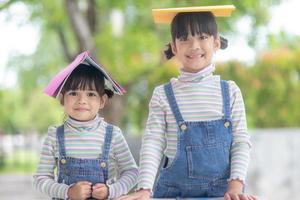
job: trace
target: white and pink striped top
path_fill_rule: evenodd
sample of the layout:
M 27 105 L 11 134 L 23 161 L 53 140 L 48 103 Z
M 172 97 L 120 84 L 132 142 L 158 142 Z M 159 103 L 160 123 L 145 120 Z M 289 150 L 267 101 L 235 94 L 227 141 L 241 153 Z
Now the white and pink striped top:
M 154 184 L 155 178 L 163 155 L 166 155 L 170 160 L 174 159 L 176 153 L 177 139 L 177 124 L 167 100 L 162 84 L 154 89 L 153 95 L 149 105 L 149 114 L 145 132 L 143 137 L 142 148 L 140 154 L 140 165 L 138 181 L 138 189 L 142 188 L 147 189 L 152 189 Z M 220 82 L 220 76 L 214 75 L 215 66 L 211 65 L 197 73 L 188 73 L 181 70 L 179 78 L 172 78 L 171 81 L 178 106 L 185 121 L 206 121 L 219 119 L 223 117 L 222 108 L 222 98 Z M 251 147 L 250 138 L 247 129 L 246 118 L 244 104 L 241 92 L 238 86 L 232 81 L 228 81 L 229 85 L 231 114 L 233 122 L 233 142 L 231 152 L 231 174 L 230 179 L 236 179 L 245 181 L 249 160 L 250 149 Z
M 109 188 L 109 198 L 114 198 L 129 192 L 129 190 L 135 186 L 138 174 L 137 166 L 121 131 L 118 127 L 114 126 L 113 129 L 111 145 L 109 155 L 109 162 L 108 179 L 107 184 Z M 97 116 L 94 120 L 87 122 L 79 122 L 68 118 L 65 123 L 65 141 L 66 155 L 71 157 L 80 158 L 98 158 L 102 153 L 102 146 L 104 143 L 104 134 L 106 130 L 107 123 L 101 118 Z M 52 126 L 48 130 L 48 134 L 43 144 L 41 154 L 40 160 L 37 171 L 34 175 L 34 186 L 40 191 L 50 197 L 65 199 L 69 186 L 65 184 L 56 183 L 56 175 L 54 171 L 57 166 L 57 159 L 59 155 L 57 138 L 56 135 L 56 127 Z

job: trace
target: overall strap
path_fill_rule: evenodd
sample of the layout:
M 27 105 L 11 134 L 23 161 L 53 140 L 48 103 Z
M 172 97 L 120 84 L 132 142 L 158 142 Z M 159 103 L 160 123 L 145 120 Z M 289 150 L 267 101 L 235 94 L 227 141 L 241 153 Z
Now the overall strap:
M 222 95 L 223 103 L 223 109 L 224 115 L 223 119 L 230 119 L 230 102 L 229 89 L 229 85 L 227 81 L 221 80 Z
M 59 156 L 66 156 L 65 145 L 64 129 L 64 125 L 62 125 L 58 127 L 56 131 L 57 138 L 59 151 Z
M 112 137 L 113 130 L 113 126 L 109 124 L 108 124 L 106 128 L 105 140 L 104 143 L 102 151 L 103 152 L 102 159 L 103 157 L 103 162 L 105 162 L 107 167 L 105 168 L 104 173 L 104 180 L 106 181 L 108 178 L 108 165 L 109 153 Z
M 184 123 L 184 120 L 181 114 L 177 103 L 176 100 L 172 87 L 171 82 L 170 82 L 166 84 L 165 83 L 164 88 L 169 105 L 170 106 L 174 116 L 175 116 L 176 121 L 179 126 L 181 126 L 182 123 Z

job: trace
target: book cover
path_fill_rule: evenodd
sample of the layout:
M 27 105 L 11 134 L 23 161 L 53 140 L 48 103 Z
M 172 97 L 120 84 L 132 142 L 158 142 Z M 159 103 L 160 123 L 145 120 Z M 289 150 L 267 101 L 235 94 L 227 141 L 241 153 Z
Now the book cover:
M 65 68 L 56 75 L 50 82 L 44 90 L 45 93 L 50 96 L 56 98 L 59 94 L 68 78 L 74 69 L 80 64 L 86 64 L 96 68 L 104 75 L 105 79 L 105 83 L 106 87 L 115 93 L 119 95 L 123 95 L 127 91 L 111 77 L 101 65 L 97 64 L 91 55 L 89 51 L 85 51 L 80 54 Z

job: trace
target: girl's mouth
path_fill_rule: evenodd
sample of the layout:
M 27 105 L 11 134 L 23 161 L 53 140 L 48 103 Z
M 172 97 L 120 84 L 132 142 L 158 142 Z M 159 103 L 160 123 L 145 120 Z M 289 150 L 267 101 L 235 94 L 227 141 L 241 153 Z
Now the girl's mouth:
M 88 109 L 86 108 L 77 108 L 74 110 L 81 112 L 88 111 Z
M 191 54 L 185 56 L 190 59 L 200 58 L 204 57 L 204 54 L 196 53 L 198 54 Z

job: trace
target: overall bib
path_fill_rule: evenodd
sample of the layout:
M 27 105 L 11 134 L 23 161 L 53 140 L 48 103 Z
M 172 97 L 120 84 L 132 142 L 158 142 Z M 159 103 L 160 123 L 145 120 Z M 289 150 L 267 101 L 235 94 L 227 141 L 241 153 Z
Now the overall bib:
M 97 183 L 103 183 L 105 184 L 108 178 L 108 162 L 110 146 L 112 137 L 113 127 L 111 124 L 106 127 L 105 140 L 103 146 L 102 153 L 102 157 L 94 159 L 85 159 L 70 157 L 66 156 L 64 137 L 64 127 L 63 125 L 57 128 L 57 136 L 59 147 L 58 170 L 58 183 L 64 183 L 68 185 L 74 184 L 79 181 L 89 181 L 94 185 Z
M 232 140 L 232 123 L 230 115 L 230 104 L 228 83 L 222 80 L 221 83 L 224 116 L 218 120 L 193 122 L 185 121 L 181 114 L 175 98 L 171 83 L 166 84 L 164 87 L 167 98 L 173 114 L 175 116 L 178 127 L 177 136 L 177 150 L 175 158 L 171 164 L 167 166 L 167 157 L 162 168 L 154 189 L 154 198 L 199 197 L 220 197 L 224 196 L 228 185 L 227 180 L 230 175 L 230 151 Z

